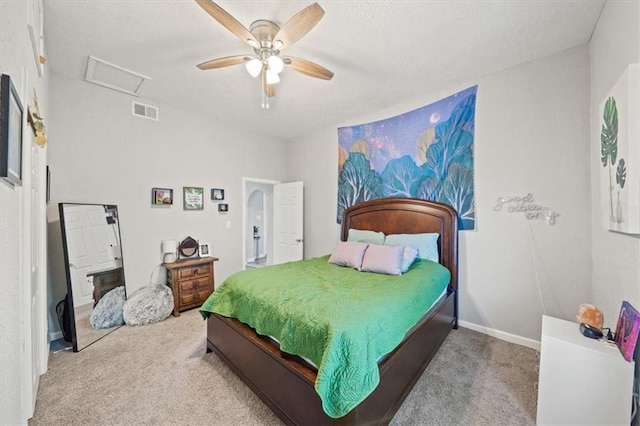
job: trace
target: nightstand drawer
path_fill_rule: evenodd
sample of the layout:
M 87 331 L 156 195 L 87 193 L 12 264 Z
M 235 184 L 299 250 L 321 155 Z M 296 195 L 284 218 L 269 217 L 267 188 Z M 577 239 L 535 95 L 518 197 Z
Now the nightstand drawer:
M 185 306 L 193 304 L 196 299 L 196 292 L 192 291 L 188 291 L 190 292 L 180 292 L 179 296 L 180 302 L 180 304 Z
M 180 279 L 187 279 L 199 276 L 206 276 L 211 275 L 211 265 L 207 264 L 188 268 L 184 268 L 180 269 L 178 274 Z
M 212 287 L 212 280 L 210 276 L 205 276 L 189 280 L 179 281 L 179 289 L 182 293 L 182 291 L 191 291 L 202 288 L 208 288 Z
M 196 291 L 198 299 L 204 302 L 211 295 L 213 291 L 213 286 L 210 286 L 206 287 L 199 287 Z

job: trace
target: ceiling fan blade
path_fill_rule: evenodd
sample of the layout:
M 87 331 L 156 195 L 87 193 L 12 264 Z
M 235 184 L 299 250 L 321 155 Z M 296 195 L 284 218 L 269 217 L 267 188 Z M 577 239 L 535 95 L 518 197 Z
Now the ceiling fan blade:
M 234 56 L 224 57 L 215 59 L 201 63 L 197 67 L 202 70 L 207 70 L 221 68 L 236 65 L 244 62 L 251 59 L 248 55 L 236 55 Z
M 253 46 L 259 44 L 255 38 L 246 27 L 245 27 L 231 15 L 211 0 L 195 0 L 205 11 L 222 25 L 245 42 Z
M 289 67 L 298 72 L 311 77 L 327 80 L 331 80 L 334 75 L 334 73 L 327 69 L 317 64 L 307 60 L 299 58 L 293 57 L 288 56 L 288 57 L 283 58 L 283 62 Z
M 273 40 L 282 42 L 282 46 L 280 49 L 290 46 L 305 35 L 315 26 L 325 13 L 321 6 L 317 3 L 313 3 L 300 11 L 286 22 L 280 29 Z

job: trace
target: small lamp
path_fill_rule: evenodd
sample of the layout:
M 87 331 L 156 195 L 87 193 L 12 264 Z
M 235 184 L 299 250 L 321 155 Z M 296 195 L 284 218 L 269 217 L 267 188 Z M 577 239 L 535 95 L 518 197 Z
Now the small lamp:
M 177 248 L 176 240 L 162 240 L 162 253 L 164 254 L 163 263 L 171 263 L 175 262 L 176 258 L 176 246 Z

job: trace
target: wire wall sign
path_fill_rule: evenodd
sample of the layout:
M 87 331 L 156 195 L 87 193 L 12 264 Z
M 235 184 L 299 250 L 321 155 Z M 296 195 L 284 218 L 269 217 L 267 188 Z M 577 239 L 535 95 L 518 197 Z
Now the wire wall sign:
M 546 207 L 540 205 L 534 202 L 534 198 L 532 193 L 528 193 L 526 196 L 520 197 L 516 196 L 500 197 L 497 199 L 497 203 L 492 210 L 497 211 L 501 211 L 505 207 L 507 212 L 512 213 L 524 213 L 528 220 L 545 220 L 548 225 L 554 225 L 559 214 Z

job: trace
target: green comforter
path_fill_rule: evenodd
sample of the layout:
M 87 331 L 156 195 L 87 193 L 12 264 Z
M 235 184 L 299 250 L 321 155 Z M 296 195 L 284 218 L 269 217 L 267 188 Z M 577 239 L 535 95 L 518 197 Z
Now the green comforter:
M 393 350 L 403 339 L 407 331 L 415 325 L 446 287 L 450 279 L 450 272 L 440 264 L 425 260 L 418 261 L 402 276 L 391 276 L 360 271 L 327 263 L 328 256 L 245 271 L 232 275 L 207 299 L 200 311 L 205 318 L 208 311 L 235 318 L 253 327 L 259 334 L 272 336 L 279 340 L 282 351 L 308 358 L 318 366 L 315 388 L 322 401 L 324 411 L 333 418 L 342 417 L 367 397 L 379 383 L 378 359 Z

